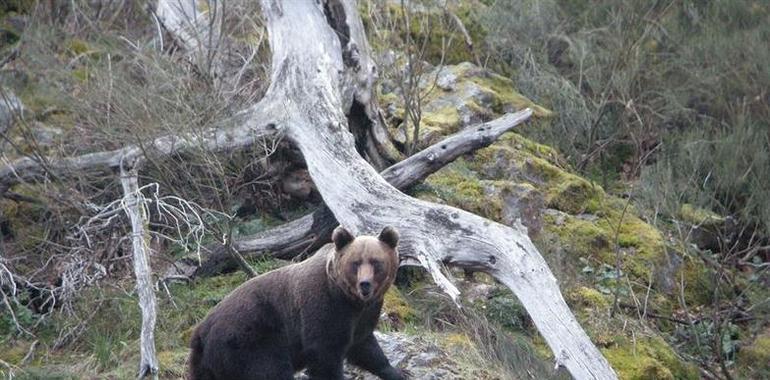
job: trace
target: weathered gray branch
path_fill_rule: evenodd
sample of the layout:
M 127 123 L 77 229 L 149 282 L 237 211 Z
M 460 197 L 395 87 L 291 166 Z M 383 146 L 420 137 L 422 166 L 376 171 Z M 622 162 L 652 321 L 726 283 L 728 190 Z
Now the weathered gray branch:
M 262 8 L 266 16 L 273 58 L 272 80 L 266 98 L 283 104 L 283 112 L 275 117 L 274 123 L 286 129 L 286 135 L 295 142 L 305 157 L 309 172 L 325 203 L 340 223 L 355 233 L 374 233 L 385 225 L 397 226 L 402 233 L 401 256 L 417 260 L 430 271 L 435 281 L 455 299 L 460 293 L 442 269 L 445 263 L 487 272 L 509 287 L 521 301 L 555 355 L 558 365 L 563 365 L 578 379 L 616 379 L 615 373 L 578 324 L 564 301 L 555 278 L 520 224 L 512 228 L 488 220 L 459 209 L 418 200 L 405 195 L 389 184 L 356 153 L 354 139 L 348 130 L 344 110 L 346 94 L 355 93 L 348 86 L 360 86 L 361 81 L 349 82 L 350 72 L 360 70 L 355 63 L 346 62 L 344 49 L 337 34 L 341 24 L 353 30 L 359 23 L 348 21 L 359 17 L 354 2 L 347 0 L 328 0 L 322 5 L 314 1 L 290 1 L 262 0 Z M 348 11 L 343 15 L 329 13 L 328 9 L 340 7 Z M 314 36 L 315 44 L 306 44 L 308 34 Z
M 266 103 L 258 103 L 229 120 L 222 125 L 235 125 L 228 127 L 217 127 L 196 134 L 192 133 L 180 136 L 164 136 L 143 144 L 135 144 L 114 150 L 91 153 L 75 157 L 60 158 L 44 157 L 24 157 L 11 162 L 6 161 L 4 166 L 0 167 L 0 189 L 4 190 L 20 182 L 81 176 L 90 172 L 101 172 L 114 173 L 118 172 L 122 161 L 132 162 L 150 155 L 154 157 L 165 157 L 198 149 L 213 152 L 247 148 L 264 139 L 278 138 L 279 134 L 272 124 L 262 123 L 253 114 L 261 114 L 271 107 Z
M 191 0 L 158 0 L 155 9 L 154 16 L 170 34 L 176 38 L 178 43 L 182 45 L 192 64 L 207 73 L 211 73 L 214 78 L 223 78 L 225 73 L 224 63 L 222 57 L 225 52 L 221 45 L 223 44 L 222 27 L 224 16 L 224 1 L 214 0 L 203 1 Z M 158 37 L 161 44 L 163 44 L 162 33 Z
M 528 108 L 521 111 L 505 115 L 492 121 L 471 126 L 436 143 L 403 161 L 392 166 L 382 173 L 383 178 L 394 187 L 400 190 L 405 189 L 435 172 L 462 155 L 488 146 L 494 142 L 499 136 L 525 121 L 532 115 L 532 110 Z
M 131 237 L 133 257 L 133 263 L 136 280 L 136 285 L 142 317 L 142 321 L 140 341 L 140 361 L 138 377 L 152 376 L 156 377 L 159 369 L 154 340 L 154 331 L 156 319 L 156 301 L 152 283 L 152 274 L 149 262 L 149 249 L 147 242 L 149 235 L 146 229 L 148 219 L 142 195 L 139 190 L 137 172 L 135 166 L 128 171 L 121 167 L 121 182 L 124 192 L 123 207 L 130 220 L 132 231 Z

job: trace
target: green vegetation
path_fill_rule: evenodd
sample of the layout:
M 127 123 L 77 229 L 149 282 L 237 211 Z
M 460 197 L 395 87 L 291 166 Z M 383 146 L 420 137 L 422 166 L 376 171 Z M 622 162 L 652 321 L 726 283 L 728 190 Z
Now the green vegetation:
M 135 376 L 135 366 L 138 361 L 138 346 L 141 318 L 136 295 L 131 292 L 132 282 L 127 282 L 113 289 L 91 288 L 75 305 L 74 316 L 56 313 L 37 327 L 37 349 L 22 363 L 29 352 L 33 339 L 22 335 L 16 336 L 3 334 L 7 340 L 2 343 L 4 348 L 0 360 L 22 368 L 15 372 L 17 376 L 35 378 L 36 374 L 57 373 L 64 378 L 104 377 L 129 378 Z M 198 280 L 191 284 L 170 284 L 168 294 L 159 293 L 156 338 L 156 346 L 162 371 L 160 379 L 178 379 L 184 374 L 190 336 L 193 328 L 222 298 L 246 279 L 242 272 Z M 68 350 L 52 350 L 66 332 L 73 334 L 67 344 Z M 273 260 L 254 267 L 260 272 L 279 266 L 280 262 Z
M 411 2 L 407 1 L 404 8 L 398 1 L 370 1 L 358 3 L 367 30 L 377 29 L 378 35 L 370 37 L 370 42 L 379 50 L 402 48 L 408 31 L 412 40 L 419 41 L 419 44 L 425 46 L 421 59 L 431 62 L 444 62 L 450 64 L 475 61 L 476 57 L 473 51 L 467 47 L 464 37 L 452 15 L 462 22 L 464 27 L 473 41 L 481 41 L 485 39 L 486 32 L 481 25 L 477 14 L 477 1 L 460 2 L 439 8 L 429 6 L 425 7 L 418 1 Z M 409 18 L 408 29 L 404 21 L 405 15 Z M 375 13 L 377 17 L 366 17 Z
M 606 357 L 611 362 L 621 378 L 633 380 L 650 380 L 699 379 L 698 370 L 692 365 L 683 363 L 663 340 L 659 338 L 638 337 L 633 341 L 627 338 L 621 339 L 611 347 L 602 350 Z
M 740 362 L 742 375 L 748 378 L 767 378 L 770 374 L 770 330 L 767 330 L 755 338 L 753 342 L 742 348 L 738 354 L 738 362 Z
M 712 1 L 563 0 L 461 1 L 438 7 L 434 1 L 358 1 L 381 72 L 377 93 L 398 157 L 406 155 L 414 127 L 404 103 L 404 91 L 414 91 L 421 114 L 417 149 L 468 126 L 528 107 L 534 110 L 533 120 L 481 150 L 466 154 L 410 190 L 413 196 L 458 207 L 502 223 L 531 222 L 530 234 L 559 280 L 565 298 L 581 324 L 623 379 L 696 379 L 701 370 L 718 378 L 770 378 L 768 246 L 770 239 L 770 49 L 770 3 L 758 0 Z M 197 131 L 260 97 L 268 84 L 262 24 L 233 26 L 234 39 L 254 46 L 254 62 L 243 72 L 244 86 L 222 89 L 212 75 L 179 64 L 179 56 L 156 49 L 155 26 L 139 2 L 95 12 L 84 2 L 67 2 L 83 8 L 67 22 L 44 2 L 13 0 L 0 4 L 0 62 L 18 49 L 22 57 L 0 71 L 0 96 L 7 87 L 25 103 L 25 121 L 3 133 L 6 158 L 43 155 L 54 157 L 110 149 L 179 130 Z M 88 270 L 95 281 L 48 315 L 34 313 L 30 294 L 19 291 L 17 302 L 0 303 L 0 375 L 23 379 L 130 378 L 136 373 L 140 316 L 125 247 L 94 238 L 82 261 L 103 266 L 58 268 L 55 258 L 68 254 L 73 222 L 93 216 L 92 205 L 103 205 L 120 197 L 119 184 L 111 177 L 93 182 L 22 184 L 12 190 L 32 202 L 0 198 L 1 264 L 12 262 L 15 271 L 57 278 L 65 270 Z M 491 289 L 459 311 L 423 276 L 412 271 L 405 284 L 386 293 L 382 329 L 425 339 L 460 358 L 457 363 L 464 378 L 509 378 L 526 372 L 536 378 L 563 378 L 552 369 L 552 355 L 514 295 L 479 273 L 473 283 L 458 280 L 464 291 L 483 284 Z M 272 151 L 234 154 L 225 161 L 198 153 L 149 166 L 148 177 L 159 178 L 161 192 L 196 200 L 204 207 L 240 216 L 234 219 L 206 216 L 210 230 L 203 242 L 221 241 L 223 235 L 247 236 L 311 211 L 315 204 L 286 205 L 273 190 L 280 183 L 260 170 L 287 157 L 269 157 Z M 163 380 L 183 377 L 188 343 L 195 324 L 231 290 L 246 279 L 240 273 L 160 287 L 156 342 Z M 183 258 L 191 246 L 178 242 L 158 244 L 156 275 L 167 260 Z M 399 83 L 411 57 L 418 76 L 412 90 Z M 249 263 L 260 273 L 286 264 L 270 258 Z M 153 220 L 152 228 L 165 233 L 165 221 Z M 461 28 L 466 29 L 474 47 L 467 46 Z M 123 235 L 127 232 L 110 226 L 107 233 Z

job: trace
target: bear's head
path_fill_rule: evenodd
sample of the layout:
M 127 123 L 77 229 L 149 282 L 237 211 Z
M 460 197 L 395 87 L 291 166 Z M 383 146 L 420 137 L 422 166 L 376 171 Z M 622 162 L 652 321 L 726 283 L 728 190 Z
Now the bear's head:
M 399 238 L 398 232 L 393 227 L 385 227 L 377 237 L 369 236 L 361 236 L 355 237 L 348 231 L 340 226 L 333 231 L 332 238 L 335 246 L 334 263 L 335 280 L 342 289 L 352 298 L 365 302 L 381 300 L 387 290 L 393 284 L 399 264 L 399 257 L 396 249 Z

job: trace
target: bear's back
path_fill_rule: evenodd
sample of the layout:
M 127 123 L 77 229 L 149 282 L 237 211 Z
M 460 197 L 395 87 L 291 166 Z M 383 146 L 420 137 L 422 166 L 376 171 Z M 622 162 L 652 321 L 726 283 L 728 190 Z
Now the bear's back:
M 324 292 L 328 286 L 326 279 L 326 259 L 333 251 L 328 245 L 323 247 L 312 256 L 302 262 L 288 265 L 260 275 L 245 282 L 236 288 L 214 307 L 201 325 L 211 322 L 223 325 L 231 323 L 235 326 L 251 325 L 252 329 L 264 325 L 275 328 L 275 321 L 294 322 L 293 319 L 299 316 L 299 309 L 310 300 L 305 298 L 319 298 L 319 292 Z

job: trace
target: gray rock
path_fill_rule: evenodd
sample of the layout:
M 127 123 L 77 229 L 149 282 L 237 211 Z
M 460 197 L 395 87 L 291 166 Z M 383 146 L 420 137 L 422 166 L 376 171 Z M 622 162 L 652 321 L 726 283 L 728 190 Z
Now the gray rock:
M 456 87 L 457 77 L 451 70 L 444 66 L 439 68 L 438 76 L 436 79 L 436 85 L 440 88 L 446 91 L 454 91 Z
M 461 380 L 459 364 L 451 358 L 449 354 L 437 346 L 419 337 L 398 333 L 386 333 L 374 332 L 385 354 L 389 359 L 392 365 L 407 370 L 411 375 L 411 379 L 426 379 Z M 345 363 L 345 379 L 354 380 L 378 380 L 376 376 Z M 304 372 L 296 376 L 294 380 L 302 380 L 309 379 Z
M 557 226 L 561 226 L 565 224 L 566 218 L 568 214 L 559 210 L 549 208 L 544 210 L 544 214 L 546 215 L 553 216 L 555 219 L 554 224 Z
M 31 125 L 31 130 L 35 137 L 36 141 L 39 146 L 45 147 L 49 147 L 55 145 L 59 137 L 62 135 L 63 131 L 59 128 L 47 125 L 43 123 L 35 121 Z
M 492 182 L 482 181 L 486 195 L 491 199 L 502 199 L 501 215 L 503 223 L 510 226 L 514 225 L 519 221 L 527 228 L 529 237 L 536 237 L 542 229 L 543 224 L 542 217 L 545 201 L 541 192 L 534 187 L 521 184 L 510 181 L 506 181 L 504 185 L 499 185 L 500 182 Z
M 496 286 L 484 283 L 471 283 L 467 289 L 464 289 L 463 294 L 467 303 L 471 304 L 477 301 L 486 301 L 491 297 L 492 293 L 496 288 Z
M 513 225 L 516 220 L 520 220 L 523 225 L 527 227 L 528 236 L 533 237 L 538 235 L 542 229 L 543 225 L 542 215 L 545 205 L 545 201 L 541 192 L 532 187 L 515 184 L 510 192 L 503 195 L 502 219 L 508 225 Z
M 3 132 L 9 128 L 13 123 L 24 111 L 24 107 L 20 99 L 13 93 L 10 90 L 4 89 L 0 89 L 0 132 Z

